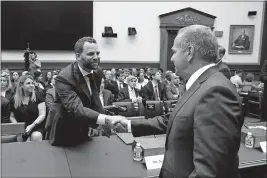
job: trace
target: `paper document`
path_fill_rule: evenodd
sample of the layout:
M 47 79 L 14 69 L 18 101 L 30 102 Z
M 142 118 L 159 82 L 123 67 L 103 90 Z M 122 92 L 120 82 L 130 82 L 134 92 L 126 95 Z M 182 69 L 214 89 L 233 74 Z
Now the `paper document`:
M 266 141 L 262 142 L 260 142 L 260 145 L 263 152 L 266 153 Z
M 151 156 L 145 157 L 145 161 L 147 169 L 147 170 L 156 169 L 160 169 L 162 166 L 164 158 L 164 155 L 157 155 L 155 156 Z

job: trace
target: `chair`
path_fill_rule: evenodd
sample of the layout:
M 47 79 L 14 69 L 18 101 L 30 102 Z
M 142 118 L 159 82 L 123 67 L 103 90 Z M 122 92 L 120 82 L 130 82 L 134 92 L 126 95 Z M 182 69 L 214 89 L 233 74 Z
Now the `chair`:
M 146 101 L 146 105 L 145 107 L 146 113 L 145 115 L 146 119 L 156 117 L 154 116 L 159 116 L 164 114 L 164 105 L 162 101 Z
M 1 142 L 4 143 L 17 142 L 17 135 L 19 134 L 23 134 L 25 131 L 25 123 L 23 122 L 21 123 L 9 123 L 1 124 Z
M 250 92 L 249 90 L 248 95 L 247 111 L 248 109 L 247 114 L 249 116 L 256 117 L 260 119 L 261 119 L 261 113 L 262 97 L 262 93 L 260 92 Z
M 119 107 L 118 112 L 117 114 L 123 116 L 128 117 L 132 117 L 136 116 L 136 111 L 134 109 L 133 103 L 131 102 L 115 102 L 112 104 L 118 107 Z
M 171 112 L 174 107 L 175 107 L 178 100 L 169 100 L 167 101 L 163 101 L 165 107 L 165 111 L 166 113 Z

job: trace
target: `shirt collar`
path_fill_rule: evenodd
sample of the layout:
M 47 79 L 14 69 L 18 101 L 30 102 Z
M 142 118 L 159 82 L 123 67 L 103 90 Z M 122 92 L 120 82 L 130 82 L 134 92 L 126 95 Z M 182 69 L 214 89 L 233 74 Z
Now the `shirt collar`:
M 90 73 L 81 68 L 79 64 L 78 65 L 79 69 L 82 74 L 84 77 L 88 75 L 89 74 L 93 74 L 93 70 L 92 69 Z
M 189 90 L 190 88 L 193 84 L 201 75 L 203 73 L 211 67 L 216 65 L 213 63 L 211 64 L 207 64 L 209 65 L 204 66 L 199 69 L 194 73 L 191 75 L 187 83 L 186 84 L 186 90 Z
M 128 85 L 129 92 L 130 91 L 134 91 L 134 88 L 132 88 Z
M 158 84 L 154 84 L 154 82 L 152 80 L 151 82 L 153 86 L 154 89 L 156 86 L 157 88 Z

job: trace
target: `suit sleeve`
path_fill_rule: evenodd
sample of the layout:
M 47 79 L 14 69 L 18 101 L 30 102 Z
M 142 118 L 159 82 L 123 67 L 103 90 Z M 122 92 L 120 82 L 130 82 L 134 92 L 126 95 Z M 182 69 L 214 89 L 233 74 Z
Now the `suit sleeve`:
M 158 116 L 150 119 L 136 120 L 132 120 L 131 123 L 131 127 L 133 136 L 136 137 L 150 135 L 166 134 L 167 126 L 168 125 L 169 113 L 168 115 Z
M 132 100 L 128 98 L 126 98 L 125 92 L 122 88 L 120 92 L 119 90 L 118 97 L 118 101 L 121 102 L 131 102 Z
M 86 124 L 96 124 L 98 119 L 99 113 L 89 108 L 83 106 L 83 104 L 81 100 L 77 94 L 73 89 L 71 85 L 68 83 L 67 79 L 62 76 L 57 76 L 55 82 L 55 88 L 57 95 L 58 93 L 59 98 L 65 109 L 67 113 L 72 114 L 74 119 L 79 119 Z
M 166 91 L 165 89 L 166 93 L 166 99 L 169 100 L 175 100 L 178 99 L 174 97 L 172 91 L 171 92 L 171 87 L 167 86 L 166 87 Z
M 235 168 L 229 168 L 228 164 L 231 159 L 236 156 L 239 149 L 240 143 L 240 137 L 241 127 L 243 123 L 243 119 L 241 115 L 241 105 L 238 96 L 234 95 L 229 89 L 222 87 L 216 87 L 206 92 L 203 96 L 199 104 L 196 106 L 194 114 L 194 136 L 193 159 L 195 170 L 190 174 L 189 178 L 208 178 L 225 177 L 224 174 L 227 175 L 227 171 Z

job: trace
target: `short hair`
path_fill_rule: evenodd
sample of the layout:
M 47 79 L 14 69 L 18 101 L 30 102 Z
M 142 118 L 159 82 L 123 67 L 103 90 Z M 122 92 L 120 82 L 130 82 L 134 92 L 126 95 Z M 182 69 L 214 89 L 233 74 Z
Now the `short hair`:
M 151 74 L 150 78 L 152 81 L 153 77 L 151 76 L 155 76 L 157 72 L 160 72 L 160 70 L 156 69 L 152 70 L 151 70 L 150 74 Z
M 123 72 L 121 71 L 117 71 L 115 74 L 116 79 L 117 78 L 120 77 L 121 74 L 122 76 Z
M 83 47 L 85 42 L 94 43 L 96 44 L 96 40 L 94 38 L 90 37 L 82 37 L 84 38 L 80 38 L 75 44 L 74 49 L 75 53 L 81 54 L 83 51 Z
M 248 82 L 252 82 L 254 79 L 254 75 L 252 73 L 248 73 L 245 77 L 244 80 Z
M 176 41 L 175 45 L 177 45 L 183 49 L 184 52 L 188 47 L 193 46 L 195 50 L 196 51 L 200 54 L 202 58 L 209 62 L 215 62 L 217 58 L 218 50 L 218 43 L 217 39 L 213 33 L 212 32 L 210 28 L 202 25 L 190 25 L 179 30 L 178 37 L 180 34 L 179 42 Z
M 137 82 L 137 77 L 133 76 L 134 75 L 129 75 L 126 79 L 127 85 L 131 80 L 135 79 Z
M 131 71 L 127 68 L 125 68 L 124 67 L 123 72 L 129 72 Z
M 243 73 L 242 69 L 237 69 L 236 72 L 236 74 Z

